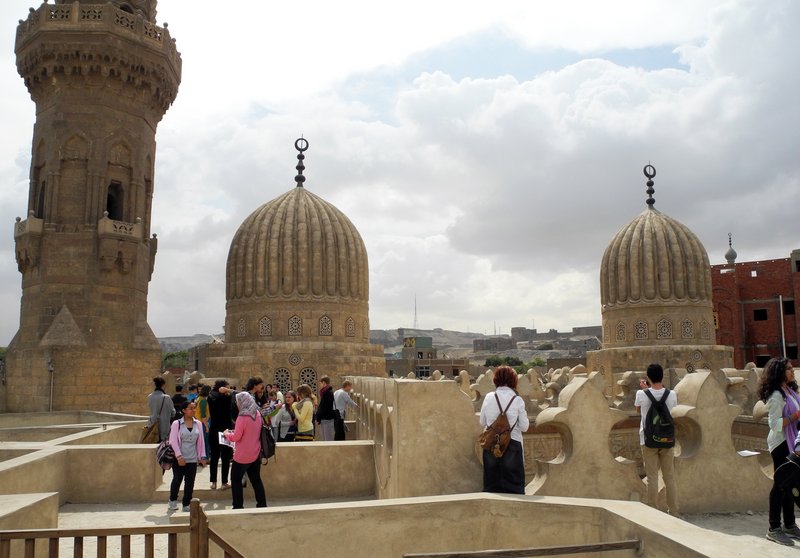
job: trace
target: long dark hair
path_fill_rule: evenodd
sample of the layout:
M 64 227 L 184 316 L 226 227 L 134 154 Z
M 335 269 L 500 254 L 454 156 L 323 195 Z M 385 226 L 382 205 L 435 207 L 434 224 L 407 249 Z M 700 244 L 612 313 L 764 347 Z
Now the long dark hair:
M 769 360 L 764 367 L 762 373 L 759 388 L 759 397 L 764 403 L 775 390 L 779 391 L 785 399 L 785 395 L 781 389 L 781 385 L 786 381 L 786 371 L 790 364 L 786 358 L 778 357 Z M 792 381 L 787 384 L 789 388 L 796 392 L 798 391 L 798 385 L 796 381 Z

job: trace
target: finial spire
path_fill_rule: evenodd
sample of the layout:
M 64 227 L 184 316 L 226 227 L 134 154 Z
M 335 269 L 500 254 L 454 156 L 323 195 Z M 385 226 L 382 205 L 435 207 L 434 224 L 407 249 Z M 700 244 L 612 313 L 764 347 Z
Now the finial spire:
M 729 265 L 733 265 L 738 255 L 732 247 L 732 234 L 728 232 L 728 238 L 729 248 L 725 255 L 726 260 Z
M 305 157 L 303 153 L 309 148 L 309 142 L 301 136 L 301 137 L 296 140 L 294 145 L 299 154 L 297 156 L 298 162 L 296 166 L 298 173 L 295 178 L 297 188 L 298 187 L 303 187 L 306 178 L 302 175 L 305 168 L 303 161 Z
M 655 191 L 653 187 L 654 183 L 652 179 L 656 176 L 656 168 L 649 163 L 643 168 L 643 173 L 648 179 L 646 183 L 647 187 L 646 193 L 648 194 L 648 198 L 646 201 L 647 206 L 652 209 L 655 203 L 655 199 L 653 197 L 654 191 Z

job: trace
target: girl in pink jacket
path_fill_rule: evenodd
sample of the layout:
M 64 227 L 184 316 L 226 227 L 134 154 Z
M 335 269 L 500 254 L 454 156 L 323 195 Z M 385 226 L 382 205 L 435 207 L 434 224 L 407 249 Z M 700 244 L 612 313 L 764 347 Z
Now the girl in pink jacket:
M 254 491 L 256 502 L 256 507 L 267 507 L 264 487 L 260 476 L 261 462 L 261 431 L 263 420 L 259 412 L 258 406 L 252 395 L 247 392 L 238 392 L 236 396 L 236 402 L 239 412 L 233 431 L 227 430 L 223 433 L 227 439 L 235 443 L 231 473 L 233 509 L 243 509 L 243 493 L 242 480 L 246 472 Z

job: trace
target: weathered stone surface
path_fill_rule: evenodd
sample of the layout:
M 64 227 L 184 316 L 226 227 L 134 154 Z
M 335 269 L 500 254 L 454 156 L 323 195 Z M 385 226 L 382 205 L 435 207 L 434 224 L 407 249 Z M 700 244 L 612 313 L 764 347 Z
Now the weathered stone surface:
M 604 380 L 597 372 L 588 377 L 576 377 L 560 392 L 559 406 L 543 410 L 536 419 L 536 427 L 547 425 L 554 427 L 561 435 L 564 445 L 562 452 L 555 460 L 542 464 L 542 470 L 526 488 L 526 494 L 573 496 L 580 494 L 586 497 L 628 500 L 643 500 L 644 488 L 633 462 L 622 462 L 614 458 L 609 449 L 609 435 L 614 424 L 627 418 L 627 413 L 609 408 L 603 392 Z
M 767 508 L 767 496 L 772 484 L 762 468 L 756 456 L 742 457 L 737 453 L 732 441 L 731 432 L 734 420 L 741 412 L 740 407 L 729 404 L 723 388 L 710 372 L 700 371 L 688 375 L 674 388 L 678 398 L 678 405 L 673 412 L 678 430 L 677 438 L 681 448 L 675 460 L 676 480 L 681 511 L 686 513 L 758 510 Z

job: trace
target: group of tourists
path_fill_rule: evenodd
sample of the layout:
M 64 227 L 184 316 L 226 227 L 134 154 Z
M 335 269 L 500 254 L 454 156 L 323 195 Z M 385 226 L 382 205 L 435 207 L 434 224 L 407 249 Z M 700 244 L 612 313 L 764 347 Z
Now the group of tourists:
M 800 436 L 797 431 L 800 420 L 800 395 L 792 364 L 785 358 L 773 358 L 764 365 L 759 388 L 759 398 L 767 405 L 769 430 L 767 444 L 773 463 L 773 486 L 769 495 L 769 528 L 765 537 L 780 544 L 792 546 L 800 539 L 800 528 L 796 523 L 794 505 L 800 506 Z M 480 416 L 480 424 L 497 439 L 493 444 L 483 444 L 485 434 L 481 439 L 483 447 L 484 491 L 523 494 L 525 489 L 525 476 L 522 449 L 522 434 L 530 427 L 525 405 L 516 392 L 518 377 L 512 367 L 500 366 L 494 373 L 495 392 L 487 393 L 483 401 Z M 634 404 L 641 416 L 639 432 L 642 457 L 647 481 L 647 500 L 649 505 L 658 508 L 658 479 L 660 471 L 664 481 L 668 514 L 678 515 L 678 500 L 674 470 L 674 423 L 671 414 L 677 403 L 676 393 L 663 386 L 664 368 L 659 364 L 650 364 L 646 371 L 647 380 L 641 380 Z M 499 419 L 510 435 L 504 440 L 492 430 Z
M 275 439 L 280 442 L 310 442 L 316 440 L 317 430 L 323 441 L 344 440 L 346 436 L 345 416 L 348 408 L 357 406 L 350 396 L 352 385 L 348 380 L 334 393 L 328 375 L 318 379 L 318 398 L 307 383 L 285 394 L 259 377 L 251 377 L 241 392 L 224 379 L 216 380 L 213 386 L 189 386 L 189 395 L 183 395 L 181 386 L 176 386 L 176 394 L 171 397 L 164 392 L 165 380 L 161 377 L 153 377 L 154 391 L 148 396 L 149 424 L 158 423 L 159 441 L 168 439 L 175 456 L 168 508 L 168 512 L 179 509 L 178 494 L 183 483 L 182 511 L 188 511 L 193 492 L 198 466 L 210 465 L 210 489 L 231 490 L 233 509 L 243 508 L 243 491 L 248 479 L 253 489 L 257 507 L 267 507 L 266 496 L 261 476 L 261 429 L 264 424 L 273 430 Z

